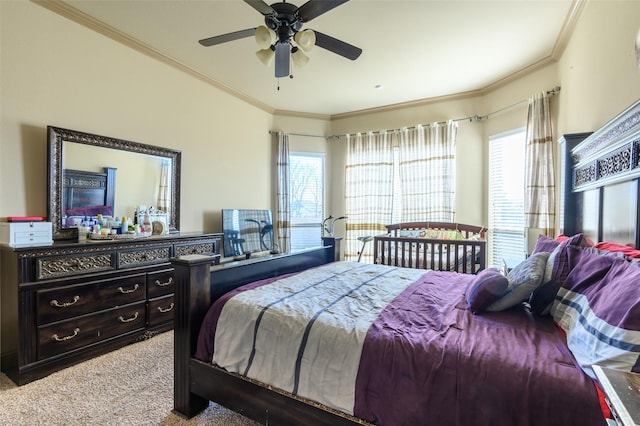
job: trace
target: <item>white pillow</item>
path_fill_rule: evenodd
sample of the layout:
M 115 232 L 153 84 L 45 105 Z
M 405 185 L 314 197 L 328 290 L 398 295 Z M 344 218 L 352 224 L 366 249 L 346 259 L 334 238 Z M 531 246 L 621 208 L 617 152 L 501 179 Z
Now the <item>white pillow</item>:
M 501 298 L 487 307 L 486 311 L 502 311 L 517 305 L 528 300 L 530 296 L 542 283 L 549 254 L 546 252 L 540 252 L 531 256 L 519 264 L 510 271 L 507 276 L 509 284 L 505 293 Z

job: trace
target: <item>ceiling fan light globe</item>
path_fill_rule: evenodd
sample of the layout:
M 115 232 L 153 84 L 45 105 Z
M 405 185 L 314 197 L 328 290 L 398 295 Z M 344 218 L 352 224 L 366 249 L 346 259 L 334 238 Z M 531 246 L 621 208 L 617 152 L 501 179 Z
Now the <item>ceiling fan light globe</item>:
M 269 48 L 265 48 L 267 49 L 263 49 L 256 52 L 256 55 L 258 58 L 265 66 L 270 67 L 273 62 L 275 55 L 274 51 Z
M 276 39 L 276 33 L 271 29 L 264 26 L 260 26 L 256 28 L 254 37 L 257 44 L 261 49 L 268 49 L 271 45 L 275 43 Z
M 291 58 L 292 62 L 295 67 L 300 68 L 307 64 L 309 62 L 309 58 L 302 50 L 298 49 L 291 54 Z
M 304 51 L 308 51 L 312 49 L 316 42 L 316 36 L 314 31 L 308 29 L 303 31 L 297 32 L 294 37 L 294 40 L 299 47 Z

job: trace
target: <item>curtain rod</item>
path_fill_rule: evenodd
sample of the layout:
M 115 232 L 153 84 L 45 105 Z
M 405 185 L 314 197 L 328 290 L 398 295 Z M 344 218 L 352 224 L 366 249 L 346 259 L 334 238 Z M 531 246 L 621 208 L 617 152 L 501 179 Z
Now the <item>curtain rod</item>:
M 291 133 L 283 132 L 282 133 L 286 133 L 289 135 L 294 136 L 309 137 L 318 138 L 322 138 L 326 139 L 331 138 L 331 136 L 315 135 L 309 134 L 295 133 Z M 279 131 L 271 131 L 270 129 L 269 134 L 274 135 L 281 133 L 282 132 Z
M 525 99 L 481 116 L 477 115 L 470 116 L 449 120 L 454 122 L 467 121 L 471 122 L 484 121 L 488 119 L 492 116 L 513 108 L 529 101 L 529 99 Z M 298 136 L 323 138 L 330 140 L 337 139 L 348 136 L 347 134 L 326 136 L 294 133 L 289 133 L 289 135 Z M 549 96 L 553 96 L 559 93 L 561 89 L 559 85 L 545 92 Z M 391 132 L 400 130 L 402 129 L 394 129 L 390 130 L 386 130 L 369 132 L 366 133 L 372 133 Z M 447 121 L 434 122 L 436 123 L 422 124 L 424 125 L 437 124 L 442 125 L 447 123 Z M 418 126 L 404 127 L 403 129 L 414 129 Z M 280 132 L 269 131 L 270 134 L 277 134 Z
M 482 117 L 482 119 L 487 119 L 491 116 L 505 111 L 520 105 L 529 101 L 529 99 L 525 99 L 508 106 L 502 108 L 495 111 L 489 113 Z M 549 96 L 553 96 L 559 93 L 561 89 L 560 86 L 557 86 L 552 89 L 547 91 L 546 94 Z

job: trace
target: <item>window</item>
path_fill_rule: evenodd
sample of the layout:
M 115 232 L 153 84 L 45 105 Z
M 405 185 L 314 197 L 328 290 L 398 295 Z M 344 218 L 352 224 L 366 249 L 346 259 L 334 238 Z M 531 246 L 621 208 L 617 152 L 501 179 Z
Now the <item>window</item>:
M 505 260 L 521 260 L 525 258 L 524 195 L 525 138 L 525 129 L 518 130 L 490 137 L 489 142 L 489 234 L 488 238 L 489 266 L 500 268 Z
M 291 235 L 291 250 L 298 250 L 321 245 L 322 223 L 324 216 L 324 155 L 316 153 L 290 153 L 290 213 Z

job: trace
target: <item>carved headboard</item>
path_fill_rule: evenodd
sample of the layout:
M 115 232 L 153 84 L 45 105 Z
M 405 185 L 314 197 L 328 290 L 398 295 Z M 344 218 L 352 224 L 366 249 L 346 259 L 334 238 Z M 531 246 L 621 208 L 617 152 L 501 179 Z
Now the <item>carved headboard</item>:
M 67 217 L 76 216 L 95 216 L 99 213 L 105 215 L 113 215 L 115 192 L 115 168 L 104 168 L 104 173 L 67 169 L 63 170 L 63 202 L 64 212 Z
M 638 231 L 640 223 L 639 199 L 640 179 L 640 99 L 599 129 L 574 146 L 569 142 L 565 149 L 567 155 L 565 163 L 566 188 L 563 195 L 564 206 L 561 210 L 565 217 L 560 219 L 565 225 L 565 233 L 582 232 L 595 241 L 611 241 L 640 248 L 640 235 Z

